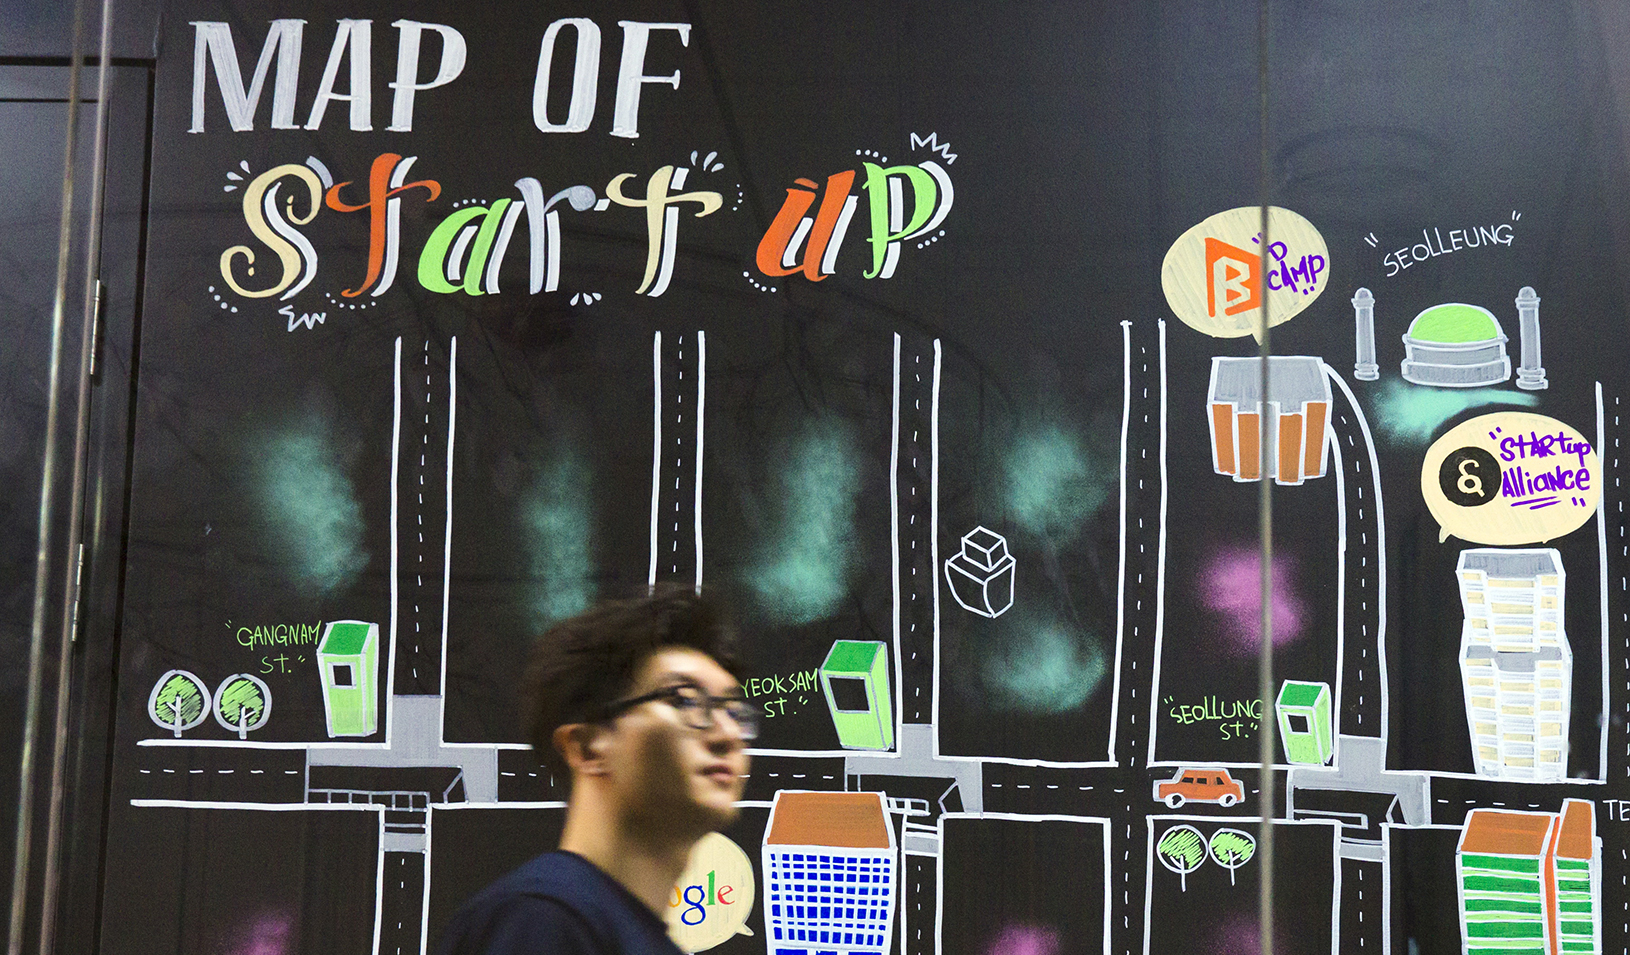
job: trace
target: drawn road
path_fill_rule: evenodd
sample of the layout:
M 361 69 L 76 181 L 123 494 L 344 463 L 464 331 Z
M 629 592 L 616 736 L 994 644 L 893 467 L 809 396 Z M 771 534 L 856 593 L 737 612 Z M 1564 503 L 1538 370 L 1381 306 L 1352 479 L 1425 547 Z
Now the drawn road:
M 137 799 L 182 799 L 202 802 L 299 803 L 305 800 L 305 750 L 233 749 L 186 746 L 149 746 L 137 748 L 134 755 L 138 784 Z
M 1373 953 L 1380 955 L 1384 948 L 1384 935 L 1387 928 L 1384 917 L 1383 865 L 1377 861 L 1343 858 L 1341 862 L 1340 903 L 1340 926 L 1341 950 Z
M 937 521 L 937 398 L 940 364 L 940 341 L 917 335 L 894 336 L 896 383 L 893 507 L 898 552 L 894 558 L 897 593 L 899 692 L 903 723 L 929 723 L 934 715 L 934 660 L 939 574 L 935 529 Z
M 447 577 L 445 573 L 451 500 L 449 483 L 457 338 L 450 340 L 445 357 L 439 345 L 428 340 L 410 345 L 397 339 L 395 468 L 396 499 L 393 505 L 396 529 L 393 551 L 396 633 L 381 636 L 394 639 L 394 687 L 398 694 L 434 695 L 441 692 L 441 661 L 444 630 Z
M 417 955 L 421 950 L 425 933 L 424 908 L 426 868 L 427 857 L 423 853 L 387 851 L 384 856 L 381 874 L 383 894 L 378 904 L 379 934 L 375 952 L 381 955 Z
M 1150 731 L 1158 663 L 1158 639 L 1163 620 L 1166 490 L 1165 322 L 1122 322 L 1125 387 L 1123 394 L 1121 556 L 1119 602 L 1119 660 L 1112 751 L 1121 768 L 1098 792 L 1105 810 L 1086 813 L 1111 818 L 1109 829 L 1111 872 L 1106 873 L 1112 910 L 1108 914 L 1111 952 L 1126 955 L 1143 950 L 1145 867 L 1133 863 L 1143 854 L 1145 801 L 1151 791 L 1147 773 L 1140 773 L 1145 739 L 1152 759 L 1153 741 Z
M 1122 546 L 1119 595 L 1120 669 L 1116 681 L 1115 736 L 1111 747 L 1116 760 L 1133 769 L 1142 763 L 1141 744 L 1147 739 L 1152 760 L 1154 743 L 1149 733 L 1153 718 L 1153 683 L 1158 674 L 1158 640 L 1163 614 L 1166 490 L 1165 322 L 1122 323 L 1126 386 L 1123 399 L 1122 456 Z M 1150 716 L 1140 718 L 1146 707 Z
M 705 334 L 692 332 L 655 333 L 653 347 L 654 382 L 656 411 L 653 432 L 653 474 L 649 582 L 674 581 L 699 586 L 702 582 L 702 529 L 700 523 L 703 436 L 705 421 Z
M 1598 833 L 1603 836 L 1602 871 L 1601 875 L 1602 895 L 1600 908 L 1602 921 L 1603 952 L 1623 952 L 1630 943 L 1630 843 L 1625 836 L 1624 806 L 1618 803 L 1608 812 L 1599 804 L 1597 808 Z
M 1342 645 L 1340 701 L 1337 733 L 1353 736 L 1386 737 L 1382 706 L 1385 698 L 1384 639 L 1385 592 L 1382 511 L 1376 500 L 1380 481 L 1374 466 L 1374 449 L 1361 412 L 1338 374 L 1326 365 L 1326 372 L 1332 381 L 1332 420 L 1333 464 L 1338 473 L 1338 492 L 1345 515 L 1345 535 L 1343 543 Z
M 938 860 L 932 856 L 909 854 L 904 856 L 904 864 L 906 893 L 902 901 L 906 908 L 901 924 L 905 934 L 901 950 L 904 955 L 937 955 L 936 930 L 939 899 Z
M 1630 539 L 1625 511 L 1624 469 L 1622 465 L 1624 424 L 1622 397 L 1616 395 L 1608 399 L 1599 392 L 1601 428 L 1599 457 L 1606 471 L 1601 506 L 1604 521 L 1600 529 L 1603 561 L 1602 583 L 1606 588 L 1602 625 L 1606 633 L 1613 634 L 1616 626 L 1619 636 L 1609 636 L 1604 647 L 1604 709 L 1607 714 L 1603 731 L 1610 737 L 1617 728 L 1621 740 L 1610 743 L 1604 736 L 1603 745 L 1608 780 L 1622 780 L 1630 776 Z M 1622 709 L 1612 703 L 1614 684 L 1622 679 Z M 1618 651 L 1621 655 L 1619 668 L 1610 667 L 1608 659 L 1609 651 Z

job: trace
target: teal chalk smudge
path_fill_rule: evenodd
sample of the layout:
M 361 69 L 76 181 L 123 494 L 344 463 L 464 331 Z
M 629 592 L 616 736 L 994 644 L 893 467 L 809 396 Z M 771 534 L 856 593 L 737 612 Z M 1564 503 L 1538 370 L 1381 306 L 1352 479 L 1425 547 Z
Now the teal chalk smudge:
M 1074 709 L 1090 698 L 1103 682 L 1107 669 L 1104 653 L 1097 641 L 1057 623 L 1030 628 L 1004 648 L 995 648 L 982 664 L 982 674 L 998 709 L 1039 714 L 1059 714 Z
M 540 632 L 546 625 L 586 610 L 593 598 L 592 575 L 593 524 L 590 499 L 591 475 L 583 461 L 572 453 L 558 455 L 540 468 L 537 480 L 522 502 L 521 522 L 526 531 L 529 563 L 534 588 L 531 608 L 535 625 Z
M 1442 425 L 1457 415 L 1473 408 L 1489 405 L 1517 405 L 1527 407 L 1538 406 L 1538 396 L 1493 388 L 1461 389 L 1447 389 L 1416 385 L 1390 379 L 1380 390 L 1375 402 L 1378 432 L 1389 443 L 1407 445 L 1425 445 Z
M 259 473 L 259 501 L 270 531 L 270 542 L 279 560 L 289 567 L 296 583 L 325 597 L 352 585 L 369 563 L 369 555 L 363 546 L 364 522 L 354 485 L 342 466 L 337 448 L 321 426 L 302 431 L 287 431 L 273 436 L 253 452 Z
M 750 572 L 749 580 L 768 616 L 778 622 L 797 625 L 829 617 L 839 608 L 849 590 L 849 577 L 855 562 L 855 511 L 859 482 L 858 449 L 843 426 L 830 421 L 813 427 L 795 443 L 780 477 L 782 520 L 758 568 Z
M 1072 538 L 1080 531 L 1080 527 L 1107 499 L 1116 479 L 1116 469 L 1096 460 L 1077 437 L 1056 427 L 1048 427 L 1018 436 L 1007 455 L 1004 464 L 1009 510 L 1015 523 L 1033 534 L 1056 540 Z

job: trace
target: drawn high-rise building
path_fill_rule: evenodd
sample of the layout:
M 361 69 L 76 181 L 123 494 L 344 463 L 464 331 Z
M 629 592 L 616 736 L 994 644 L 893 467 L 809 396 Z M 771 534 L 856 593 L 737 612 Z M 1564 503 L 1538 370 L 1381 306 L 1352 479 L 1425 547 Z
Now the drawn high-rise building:
M 1550 914 L 1558 945 L 1556 950 L 1565 955 L 1597 955 L 1602 952 L 1600 898 L 1602 876 L 1600 842 L 1595 833 L 1594 804 L 1586 800 L 1570 799 L 1564 802 L 1555 856 L 1554 872 L 1557 902 Z
M 1587 800 L 1567 799 L 1559 813 L 1477 809 L 1468 814 L 1457 850 L 1456 865 L 1461 929 L 1466 955 L 1601 955 L 1600 905 L 1601 871 L 1600 840 L 1595 836 L 1594 805 Z
M 1564 629 L 1565 575 L 1558 550 L 1479 548 L 1462 551 L 1456 570 L 1464 617 L 1459 654 L 1467 716 L 1478 775 L 1533 780 L 1560 780 L 1566 775 L 1571 699 L 1572 654 Z
M 876 792 L 815 792 L 781 791 L 776 794 L 763 844 L 766 943 L 768 955 L 884 955 L 891 950 L 891 934 L 898 891 L 894 829 L 888 821 L 884 794 Z
M 1214 470 L 1242 482 L 1260 480 L 1262 442 L 1268 444 L 1268 474 L 1280 485 L 1299 485 L 1306 479 L 1325 475 L 1331 390 L 1321 359 L 1314 357 L 1269 357 L 1268 407 L 1263 407 L 1261 358 L 1213 357 L 1208 397 L 1208 407 Z

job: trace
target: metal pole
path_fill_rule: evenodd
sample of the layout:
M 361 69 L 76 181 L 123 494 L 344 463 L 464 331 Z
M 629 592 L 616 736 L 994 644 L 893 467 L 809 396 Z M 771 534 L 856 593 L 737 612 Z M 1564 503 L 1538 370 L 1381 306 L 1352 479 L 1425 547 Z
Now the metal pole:
M 55 722 L 41 913 L 39 955 L 53 955 L 61 887 L 64 805 L 67 786 L 66 771 L 70 737 L 69 719 L 73 645 L 78 632 L 84 567 L 84 503 L 88 450 L 91 374 L 95 350 L 99 304 L 99 269 L 110 73 L 112 12 L 112 0 L 103 0 L 92 160 L 92 177 L 87 195 L 88 223 L 86 240 L 80 362 L 78 369 L 77 412 L 70 487 L 70 500 L 62 611 L 59 632 Z
M 18 772 L 19 797 L 7 955 L 21 955 L 30 878 L 34 811 L 36 746 L 39 742 L 44 683 L 46 610 L 53 567 L 51 559 L 51 527 L 55 501 L 57 440 L 61 410 L 60 392 L 73 208 L 81 52 L 83 36 L 83 0 L 75 0 L 66 128 L 64 153 L 62 203 L 59 217 L 58 258 L 53 298 L 45 442 L 43 457 L 34 593 L 30 634 L 29 659 L 23 733 Z
M 1275 803 L 1273 691 L 1272 570 L 1272 482 L 1269 478 L 1270 446 L 1278 445 L 1264 433 L 1259 443 L 1259 510 L 1261 614 L 1261 640 L 1259 648 L 1259 693 L 1262 714 L 1259 723 L 1260 803 L 1259 888 L 1258 909 L 1261 955 L 1274 955 L 1274 861 L 1273 816 Z M 1259 343 L 1262 412 L 1259 418 L 1266 430 L 1271 399 L 1269 294 L 1267 276 L 1270 263 L 1270 159 L 1268 130 L 1269 110 L 1269 0 L 1258 0 L 1259 133 L 1260 137 L 1259 174 L 1260 221 L 1262 238 L 1258 279 L 1261 299 L 1261 331 Z

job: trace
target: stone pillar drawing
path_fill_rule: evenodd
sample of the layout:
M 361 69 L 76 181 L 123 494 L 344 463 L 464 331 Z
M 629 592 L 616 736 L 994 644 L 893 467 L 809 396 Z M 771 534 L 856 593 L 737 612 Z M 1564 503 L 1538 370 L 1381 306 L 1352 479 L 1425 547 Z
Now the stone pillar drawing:
M 1375 352 L 1374 323 L 1373 309 L 1374 301 L 1372 293 L 1366 288 L 1360 287 L 1351 301 L 1354 308 L 1356 332 L 1356 359 L 1354 369 L 1355 378 L 1366 381 L 1378 380 L 1379 372 Z
M 1515 302 L 1518 311 L 1520 334 L 1520 363 L 1516 383 L 1518 388 L 1526 390 L 1541 390 L 1549 388 L 1546 373 L 1542 366 L 1539 315 L 1540 298 L 1532 287 L 1525 286 L 1519 292 Z

